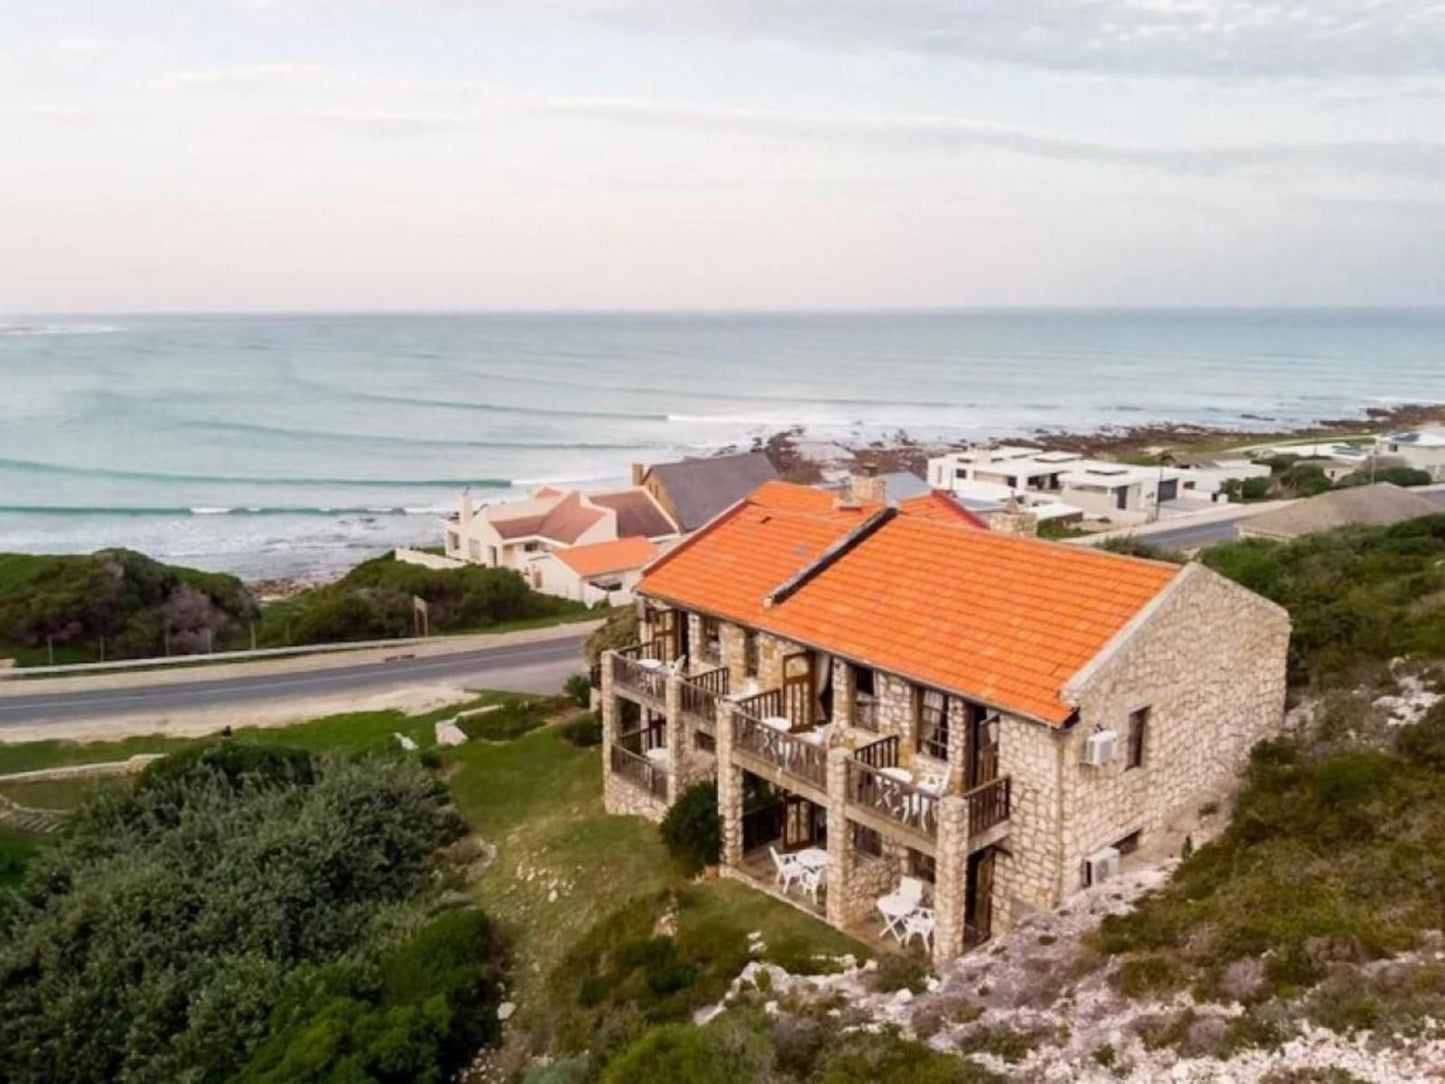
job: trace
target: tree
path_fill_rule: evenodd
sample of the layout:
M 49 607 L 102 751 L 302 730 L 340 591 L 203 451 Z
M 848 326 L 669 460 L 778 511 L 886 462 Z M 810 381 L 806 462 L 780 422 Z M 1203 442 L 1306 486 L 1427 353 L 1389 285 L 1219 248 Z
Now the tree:
M 717 785 L 708 780 L 689 787 L 668 811 L 660 825 L 660 834 L 669 851 L 687 874 L 694 875 L 704 867 L 718 862 L 721 851 L 721 820 L 718 813 Z
M 286 1027 L 285 1013 L 312 1013 L 321 995 L 354 992 L 356 969 L 413 921 L 408 906 L 430 883 L 438 849 L 458 833 L 458 822 L 440 786 L 410 760 L 349 762 L 227 742 L 156 763 L 129 792 L 106 791 L 76 813 L 70 832 L 29 868 L 0 944 L 0 1078 L 11 1082 L 220 1080 L 233 1078 L 273 1027 Z

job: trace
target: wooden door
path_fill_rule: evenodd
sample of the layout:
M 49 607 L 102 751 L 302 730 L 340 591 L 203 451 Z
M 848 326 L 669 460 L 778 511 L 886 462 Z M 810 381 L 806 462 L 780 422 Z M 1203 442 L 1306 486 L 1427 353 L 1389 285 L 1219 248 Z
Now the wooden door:
M 971 855 L 968 861 L 965 910 L 966 939 L 975 943 L 988 940 L 991 935 L 992 902 L 995 851 L 992 847 Z
M 965 779 L 966 789 L 971 790 L 997 778 L 999 766 L 999 737 L 1000 719 L 995 713 L 991 715 L 980 705 L 970 704 Z
M 814 845 L 820 842 L 821 825 L 820 821 L 823 810 L 807 799 L 794 795 L 788 795 L 785 800 L 785 811 L 783 837 L 784 849 L 795 850 Z
M 809 729 L 814 723 L 815 683 L 815 662 L 812 652 L 801 652 L 783 657 L 782 674 L 782 684 L 784 715 L 789 718 L 793 730 Z
M 662 662 L 672 662 L 683 654 L 687 623 L 685 615 L 676 610 L 668 609 L 658 613 L 657 631 L 653 638 L 659 642 L 662 653 Z

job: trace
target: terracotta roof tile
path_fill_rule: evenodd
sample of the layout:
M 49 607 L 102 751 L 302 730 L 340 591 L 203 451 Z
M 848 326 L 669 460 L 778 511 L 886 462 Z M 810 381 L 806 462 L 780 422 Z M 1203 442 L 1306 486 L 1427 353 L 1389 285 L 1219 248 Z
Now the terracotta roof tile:
M 1073 710 L 1062 698 L 1064 685 L 1176 576 L 1178 567 L 988 531 L 937 518 L 931 506 L 920 516 L 904 508 L 814 574 L 786 599 L 767 609 L 763 600 L 880 510 L 877 505 L 841 510 L 827 493 L 774 482 L 763 486 L 749 499 L 654 565 L 639 585 L 639 592 L 754 626 L 930 684 L 1050 722 L 1063 722 Z
M 552 552 L 554 556 L 581 577 L 586 577 L 641 568 L 657 554 L 657 547 L 645 537 L 632 537 L 612 541 L 559 549 Z

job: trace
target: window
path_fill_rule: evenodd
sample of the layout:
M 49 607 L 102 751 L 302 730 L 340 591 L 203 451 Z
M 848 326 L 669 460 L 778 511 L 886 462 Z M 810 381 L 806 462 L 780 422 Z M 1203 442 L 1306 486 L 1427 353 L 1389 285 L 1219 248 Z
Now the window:
M 480 562 L 481 558 L 481 552 L 480 543 L 475 539 L 468 540 L 468 550 L 471 560 L 475 562 Z
M 759 673 L 759 646 L 757 633 L 751 630 L 746 630 L 744 634 L 744 668 L 745 676 L 752 678 L 757 677 Z
M 1151 708 L 1145 707 L 1130 713 L 1128 720 L 1128 743 L 1125 770 L 1137 769 L 1143 765 L 1145 756 L 1146 734 Z
M 875 830 L 855 822 L 850 822 L 852 829 L 852 842 L 854 850 L 861 854 L 877 857 L 882 857 L 882 838 L 880 833 Z
M 454 531 L 448 531 L 446 535 L 447 541 L 447 550 L 454 553 L 459 551 L 461 547 L 459 534 Z
M 1138 850 L 1141 836 L 1141 830 L 1135 830 L 1112 844 L 1122 857 L 1133 853 Z
M 855 694 L 854 726 L 876 732 L 878 728 L 877 715 L 877 704 L 875 692 L 875 673 L 872 669 L 854 666 L 853 671 Z
M 937 875 L 936 868 L 936 862 L 934 858 L 921 852 L 909 849 L 907 853 L 907 865 L 909 874 L 928 884 L 935 884 Z
M 700 655 L 703 660 L 714 663 L 718 662 L 721 657 L 721 627 L 717 619 L 709 617 L 703 617 L 701 622 L 702 640 L 700 647 Z
M 918 746 L 921 753 L 945 761 L 948 755 L 949 728 L 946 699 L 943 693 L 930 689 L 920 689 L 917 697 Z

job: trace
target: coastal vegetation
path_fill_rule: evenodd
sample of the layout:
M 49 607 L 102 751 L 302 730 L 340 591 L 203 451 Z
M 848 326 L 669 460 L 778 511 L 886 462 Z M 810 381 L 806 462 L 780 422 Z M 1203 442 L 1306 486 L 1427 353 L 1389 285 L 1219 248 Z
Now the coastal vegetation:
M 1289 543 L 1247 540 L 1210 547 L 1201 559 L 1217 571 L 1288 609 L 1293 623 L 1290 653 L 1291 677 L 1296 684 L 1329 686 L 1350 683 L 1397 657 L 1414 654 L 1445 659 L 1445 514 L 1412 520 L 1386 528 L 1354 528 L 1311 534 Z
M 498 631 L 590 618 L 595 613 L 584 605 L 534 591 L 516 571 L 479 567 L 437 570 L 399 562 L 389 555 L 364 562 L 338 581 L 263 605 L 236 577 L 163 564 L 133 551 L 108 550 L 85 556 L 37 556 L 0 553 L 0 658 L 13 658 L 21 665 L 62 664 L 312 644 L 388 639 L 415 635 L 422 627 L 414 599 L 426 603 L 425 629 L 434 634 Z

